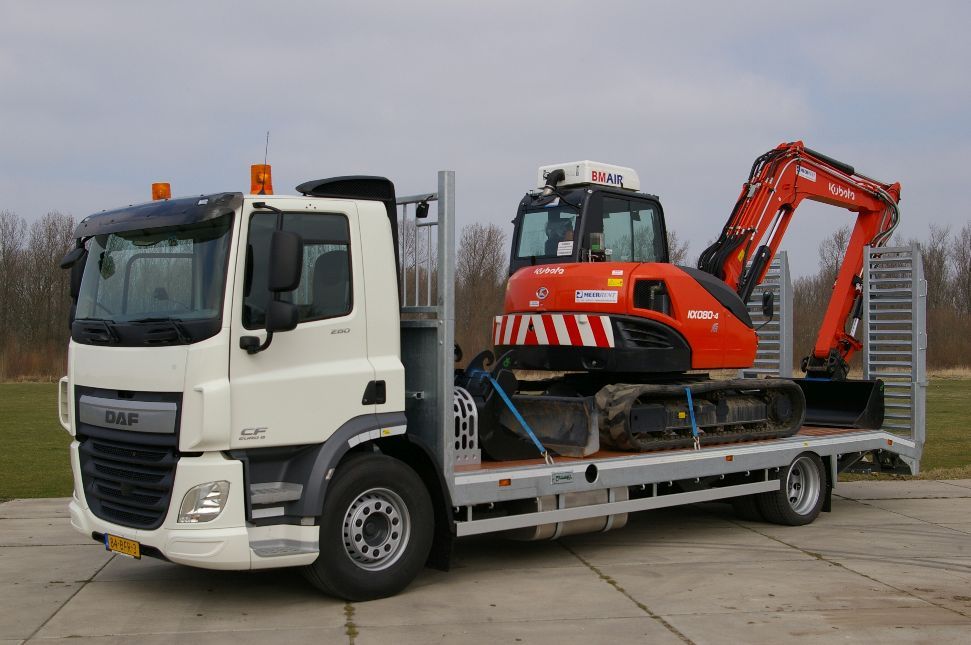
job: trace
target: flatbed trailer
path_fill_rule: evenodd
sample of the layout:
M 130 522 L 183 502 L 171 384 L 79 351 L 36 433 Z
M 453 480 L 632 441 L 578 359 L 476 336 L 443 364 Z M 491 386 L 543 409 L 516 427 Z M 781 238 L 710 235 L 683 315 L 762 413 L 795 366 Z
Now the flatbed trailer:
M 465 510 L 456 516 L 456 534 L 463 536 L 688 504 L 721 500 L 779 490 L 778 472 L 803 452 L 812 452 L 823 458 L 829 477 L 822 511 L 829 511 L 829 498 L 839 472 L 853 465 L 853 461 L 866 453 L 883 452 L 919 459 L 920 450 L 915 442 L 885 431 L 803 427 L 798 434 L 783 439 L 710 446 L 695 450 L 671 450 L 637 454 L 602 451 L 587 458 L 557 458 L 555 465 L 548 465 L 541 459 L 511 462 L 493 462 L 455 468 L 453 501 Z M 620 487 L 638 487 L 647 492 L 642 498 L 495 518 L 477 518 L 474 506 L 523 498 Z M 709 480 L 704 487 L 699 488 L 703 480 Z
M 435 387 L 430 381 L 412 384 L 423 396 L 408 400 L 414 415 L 426 418 L 440 415 L 440 422 L 420 426 L 444 429 L 444 437 L 429 436 L 426 440 L 441 447 L 441 466 L 452 503 L 454 535 L 460 537 L 620 515 L 625 513 L 693 503 L 741 498 L 780 490 L 780 473 L 805 452 L 820 456 L 826 468 L 822 510 L 829 511 L 831 494 L 839 472 L 885 470 L 917 474 L 923 445 L 923 395 L 926 384 L 924 354 L 926 347 L 923 312 L 925 293 L 918 249 L 867 249 L 865 274 L 877 287 L 865 292 L 866 332 L 875 355 L 863 352 L 867 378 L 886 378 L 891 411 L 884 430 L 804 426 L 796 435 L 785 438 L 639 453 L 600 451 L 584 458 L 556 457 L 552 465 L 540 458 L 512 461 L 482 461 L 476 449 L 474 424 L 451 421 L 461 407 L 472 407 L 448 384 L 439 383 L 441 400 L 456 403 L 437 411 L 425 393 Z M 406 374 L 426 375 L 435 371 L 419 365 L 434 354 L 443 372 L 453 359 L 449 350 L 432 354 L 432 349 L 452 347 L 453 300 L 451 290 L 454 247 L 449 186 L 455 182 L 451 172 L 439 173 L 440 201 L 437 221 L 418 224 L 426 230 L 425 249 L 435 248 L 430 229 L 437 228 L 437 260 L 429 253 L 425 260 L 445 269 L 437 273 L 439 299 L 436 304 L 422 297 L 436 292 L 430 287 L 424 291 L 416 282 L 402 284 L 402 311 L 433 318 L 402 323 Z M 763 290 L 776 290 L 776 320 L 768 322 L 765 347 L 760 347 L 760 375 L 766 375 L 765 365 L 775 359 L 775 375 L 791 375 L 791 290 L 786 269 L 780 278 L 778 259 L 765 285 L 754 293 L 751 300 L 754 320 Z M 904 349 L 896 336 L 886 336 L 882 342 L 869 337 L 883 323 L 913 339 Z M 627 499 L 590 502 L 590 493 L 631 489 Z M 545 499 L 547 503 L 507 513 L 503 503 Z M 432 195 L 400 198 L 402 222 L 408 221 L 408 205 L 431 199 Z M 420 259 L 412 264 L 414 275 L 433 276 L 432 270 L 422 271 Z M 891 363 L 892 374 L 880 371 L 884 363 Z M 416 227 L 413 247 L 420 246 Z M 885 360 L 892 350 L 901 355 Z M 407 352 L 409 346 L 427 351 Z M 884 311 L 894 312 L 890 321 Z M 417 369 L 407 368 L 411 359 Z

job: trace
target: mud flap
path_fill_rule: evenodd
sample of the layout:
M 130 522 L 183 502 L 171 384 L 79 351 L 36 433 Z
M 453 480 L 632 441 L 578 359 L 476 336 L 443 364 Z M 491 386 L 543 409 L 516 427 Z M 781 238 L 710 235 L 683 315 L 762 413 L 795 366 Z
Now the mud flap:
M 806 401 L 806 425 L 867 429 L 878 429 L 882 427 L 884 416 L 884 384 L 882 380 L 834 380 L 806 378 L 794 380 L 803 391 Z

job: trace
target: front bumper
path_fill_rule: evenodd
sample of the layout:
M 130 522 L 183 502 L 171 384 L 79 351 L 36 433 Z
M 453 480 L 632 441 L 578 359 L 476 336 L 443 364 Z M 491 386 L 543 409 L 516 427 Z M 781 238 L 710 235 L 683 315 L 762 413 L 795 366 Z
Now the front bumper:
M 69 505 L 71 524 L 77 531 L 89 536 L 106 533 L 134 540 L 173 562 L 207 569 L 240 570 L 305 565 L 316 560 L 317 526 L 249 526 L 246 521 L 242 464 L 219 453 L 205 453 L 196 457 L 181 456 L 178 463 L 170 503 L 165 519 L 159 528 L 151 530 L 137 529 L 113 523 L 96 516 L 86 503 L 83 490 L 77 441 L 71 444 L 71 461 L 75 485 L 74 495 Z M 185 493 L 196 485 L 217 480 L 230 481 L 229 498 L 221 514 L 211 522 L 195 524 L 178 524 L 178 510 Z M 314 546 L 299 553 L 260 557 L 253 548 L 277 540 Z

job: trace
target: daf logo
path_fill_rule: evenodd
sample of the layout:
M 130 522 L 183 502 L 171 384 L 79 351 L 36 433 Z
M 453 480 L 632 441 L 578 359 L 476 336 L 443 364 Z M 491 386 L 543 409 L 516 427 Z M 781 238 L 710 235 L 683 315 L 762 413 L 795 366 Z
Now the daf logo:
M 536 292 L 536 296 L 539 300 L 543 300 L 547 298 L 549 294 L 549 290 L 545 287 L 540 287 Z
M 114 425 L 125 426 L 130 426 L 138 424 L 139 420 L 139 414 L 136 412 L 130 412 L 111 410 L 105 410 L 105 423 Z

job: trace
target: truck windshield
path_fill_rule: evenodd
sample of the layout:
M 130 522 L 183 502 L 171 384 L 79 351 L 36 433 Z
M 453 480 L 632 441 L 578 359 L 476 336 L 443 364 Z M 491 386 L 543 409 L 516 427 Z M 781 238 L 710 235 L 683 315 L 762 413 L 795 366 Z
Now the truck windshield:
M 572 256 L 574 249 L 574 239 L 578 214 L 576 209 L 557 200 L 548 207 L 527 210 L 523 215 L 520 226 L 517 254 L 517 258 Z
M 195 321 L 220 317 L 227 268 L 232 214 L 195 224 L 157 229 L 144 229 L 97 235 L 88 241 L 88 257 L 84 270 L 77 306 L 76 319 L 104 321 L 114 323 L 135 323 L 160 320 Z

